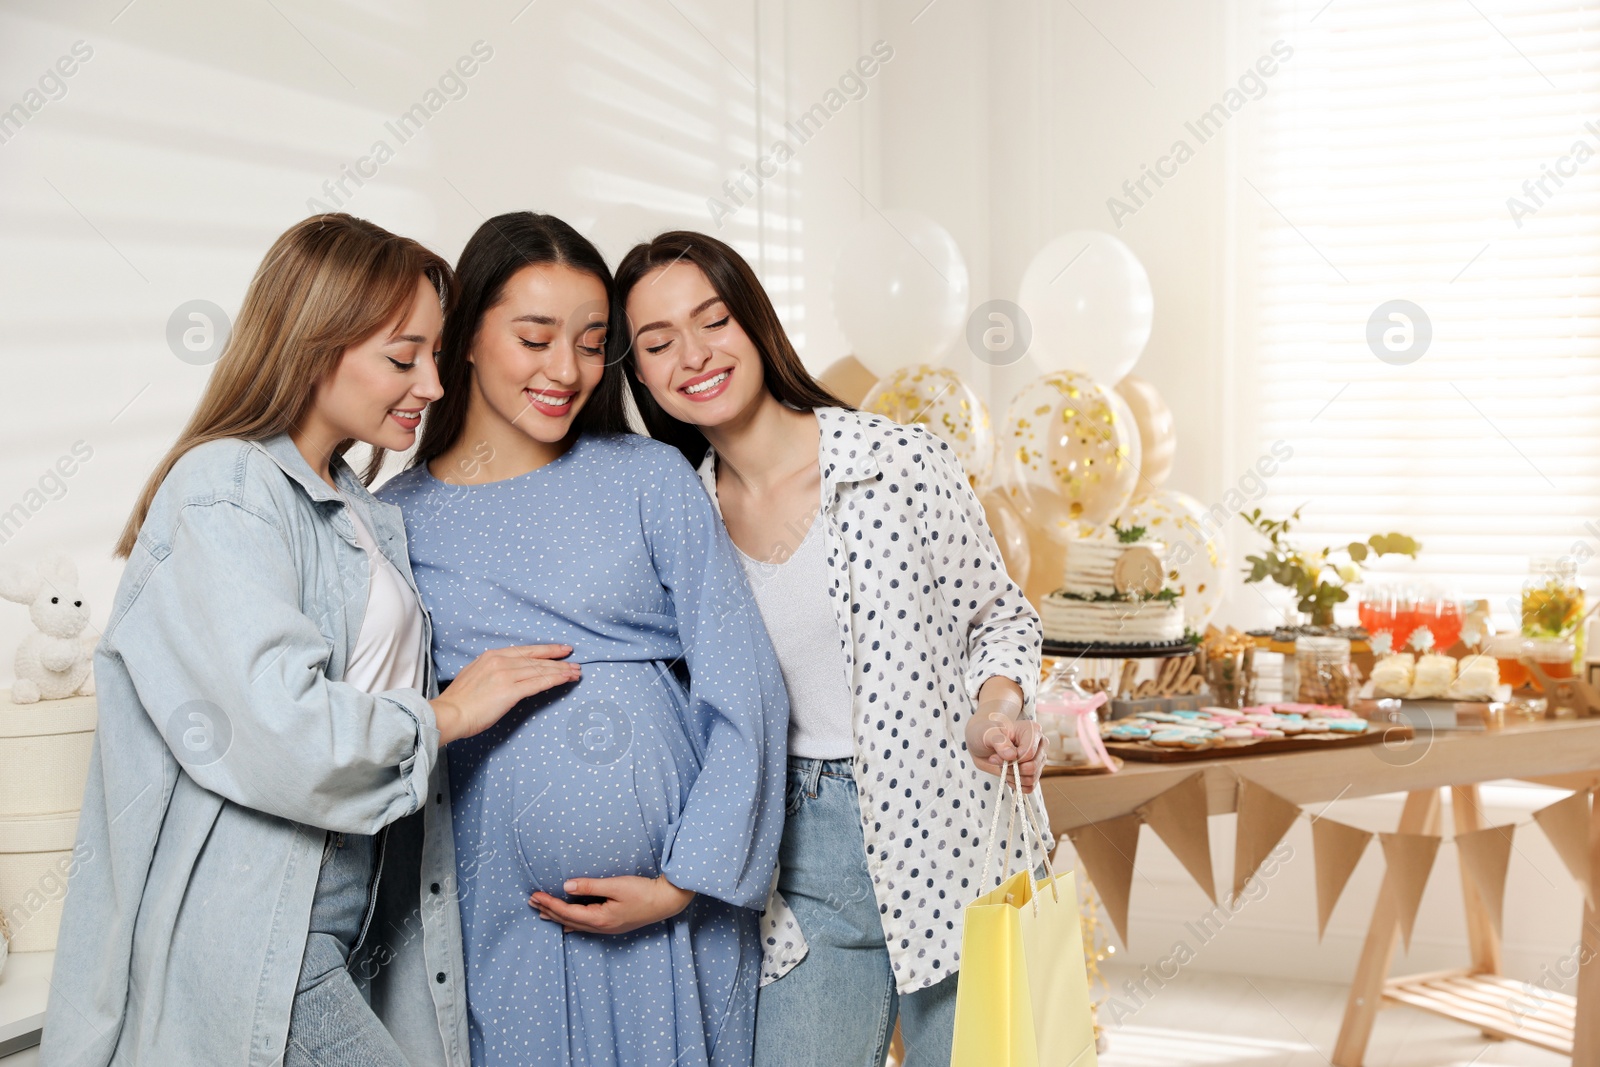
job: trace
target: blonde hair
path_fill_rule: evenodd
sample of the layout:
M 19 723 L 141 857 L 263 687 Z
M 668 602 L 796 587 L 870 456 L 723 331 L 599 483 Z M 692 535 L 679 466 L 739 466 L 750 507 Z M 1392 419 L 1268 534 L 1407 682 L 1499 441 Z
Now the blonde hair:
M 370 222 L 340 212 L 314 216 L 297 223 L 276 240 L 251 281 L 230 336 L 193 415 L 148 480 L 119 538 L 113 556 L 124 559 L 130 554 L 156 492 L 179 459 L 198 445 L 225 438 L 260 440 L 296 429 L 313 402 L 315 387 L 334 371 L 343 352 L 396 320 L 410 308 L 419 276 L 430 281 L 446 308 L 453 296 L 453 275 L 447 262 L 415 241 L 397 236 Z M 376 449 L 362 477 L 369 485 L 384 461 L 384 450 Z M 355 442 L 346 439 L 334 451 L 340 456 Z

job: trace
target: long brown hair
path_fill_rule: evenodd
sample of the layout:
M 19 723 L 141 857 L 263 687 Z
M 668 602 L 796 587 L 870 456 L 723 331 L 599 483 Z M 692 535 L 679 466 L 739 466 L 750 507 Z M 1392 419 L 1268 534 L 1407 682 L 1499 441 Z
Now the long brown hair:
M 621 375 L 610 369 L 627 345 L 625 322 L 609 268 L 598 249 L 566 222 L 552 215 L 522 211 L 503 214 L 486 220 L 469 239 L 459 259 L 456 275 L 459 298 L 443 329 L 438 365 L 443 397 L 430 406 L 420 439 L 409 466 L 424 465 L 451 448 L 465 431 L 473 371 L 469 356 L 485 314 L 501 301 L 507 283 L 521 268 L 551 263 L 595 276 L 607 292 L 608 312 L 605 373 L 572 424 L 574 437 L 589 433 L 632 433 L 627 421 Z
M 419 277 L 426 278 L 438 293 L 446 312 L 453 295 L 453 274 L 447 262 L 418 243 L 345 213 L 315 215 L 293 226 L 275 241 L 248 287 L 234 327 L 192 417 L 149 478 L 119 538 L 114 555 L 123 559 L 130 554 L 155 494 L 180 457 L 201 444 L 228 437 L 259 441 L 296 428 L 312 404 L 316 386 L 334 371 L 344 351 L 399 319 L 411 306 Z M 362 478 L 369 485 L 382 465 L 386 450 L 376 448 Z M 355 441 L 340 442 L 333 454 L 342 455 Z
M 827 390 L 808 372 L 788 337 L 768 295 L 747 261 L 732 247 L 708 235 L 691 231 L 669 231 L 631 249 L 620 263 L 616 277 L 618 300 L 624 307 L 632 288 L 653 270 L 683 261 L 699 267 L 736 322 L 751 340 L 761 359 L 765 387 L 777 400 L 794 409 L 808 411 L 823 407 L 849 407 Z M 629 385 L 636 405 L 651 436 L 678 447 L 692 465 L 699 465 L 709 446 L 699 428 L 667 415 L 638 377 L 630 335 Z

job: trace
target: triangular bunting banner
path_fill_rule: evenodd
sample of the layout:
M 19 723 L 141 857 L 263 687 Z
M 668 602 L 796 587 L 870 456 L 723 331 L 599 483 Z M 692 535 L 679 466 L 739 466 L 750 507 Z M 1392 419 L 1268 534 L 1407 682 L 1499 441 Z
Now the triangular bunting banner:
M 1129 942 L 1127 930 L 1129 899 L 1141 819 L 1135 813 L 1117 818 L 1068 830 L 1067 834 L 1089 879 L 1097 890 L 1109 917 L 1126 949 Z
M 1324 934 L 1328 920 L 1341 894 L 1372 837 L 1372 833 L 1342 824 L 1327 818 L 1319 818 L 1312 821 L 1313 848 L 1318 916 L 1318 936 L 1320 941 Z
M 1461 867 L 1474 887 L 1497 935 L 1501 933 L 1504 891 L 1515 826 L 1508 824 L 1454 835 Z
M 1180 861 L 1215 905 L 1217 899 L 1209 843 L 1207 816 L 1208 808 L 1204 782 L 1204 772 L 1198 772 L 1134 810 L 1151 827 Z
M 1591 907 L 1595 906 L 1594 888 L 1588 882 L 1590 801 L 1589 792 L 1576 792 L 1563 800 L 1535 812 L 1533 816 L 1551 842 L 1560 858 L 1582 889 Z
M 1247 779 L 1241 779 L 1237 804 L 1236 839 L 1232 893 L 1236 906 L 1246 883 L 1291 827 L 1300 813 L 1298 805 Z
M 1440 837 L 1430 835 L 1398 833 L 1380 833 L 1380 839 L 1388 867 L 1387 883 L 1392 893 L 1405 946 L 1408 952 L 1414 923 L 1432 866 L 1441 842 Z

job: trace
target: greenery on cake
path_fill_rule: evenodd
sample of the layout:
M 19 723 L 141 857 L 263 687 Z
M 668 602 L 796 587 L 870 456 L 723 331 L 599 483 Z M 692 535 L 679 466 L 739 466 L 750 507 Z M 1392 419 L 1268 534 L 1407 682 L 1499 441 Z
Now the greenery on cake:
M 1140 602 L 1159 601 L 1170 603 L 1177 601 L 1181 595 L 1180 591 L 1174 588 L 1168 587 L 1154 594 L 1112 593 L 1097 592 L 1091 593 L 1082 593 L 1060 590 L 1051 595 L 1070 599 L 1091 602 L 1116 602 L 1123 603 L 1136 601 Z
M 1147 527 L 1135 525 L 1123 529 L 1114 519 L 1111 524 L 1112 530 L 1116 533 L 1119 543 L 1132 544 L 1142 541 L 1147 533 Z

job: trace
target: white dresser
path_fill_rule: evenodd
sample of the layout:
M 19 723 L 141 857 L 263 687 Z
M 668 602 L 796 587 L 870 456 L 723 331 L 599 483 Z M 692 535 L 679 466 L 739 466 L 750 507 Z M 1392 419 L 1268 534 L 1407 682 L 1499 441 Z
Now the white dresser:
M 96 723 L 96 698 L 76 697 L 24 705 L 12 704 L 8 690 L 0 690 L 0 911 L 11 931 L 9 951 L 0 972 L 0 1058 L 38 1044 L 67 880 L 74 867 L 73 846 Z

